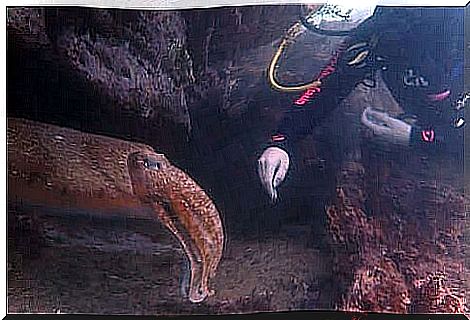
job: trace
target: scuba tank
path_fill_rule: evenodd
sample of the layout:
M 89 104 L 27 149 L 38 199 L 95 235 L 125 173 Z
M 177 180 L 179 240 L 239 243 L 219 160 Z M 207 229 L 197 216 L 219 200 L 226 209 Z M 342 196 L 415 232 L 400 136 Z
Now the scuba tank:
M 367 5 L 359 4 L 354 7 L 341 5 L 333 1 L 329 1 L 323 5 L 309 6 L 304 6 L 300 19 L 287 31 L 271 61 L 268 71 L 268 80 L 273 89 L 284 92 L 292 92 L 303 91 L 310 88 L 320 86 L 321 82 L 319 78 L 322 69 L 329 64 L 334 57 L 341 51 L 346 41 L 359 25 L 372 16 L 377 5 L 368 3 Z M 317 75 L 311 82 L 300 84 L 281 84 L 277 78 L 277 74 L 278 64 L 282 55 L 286 54 L 288 47 L 293 47 L 300 38 L 304 41 L 314 44 L 313 51 L 309 50 L 315 63 L 312 72 Z

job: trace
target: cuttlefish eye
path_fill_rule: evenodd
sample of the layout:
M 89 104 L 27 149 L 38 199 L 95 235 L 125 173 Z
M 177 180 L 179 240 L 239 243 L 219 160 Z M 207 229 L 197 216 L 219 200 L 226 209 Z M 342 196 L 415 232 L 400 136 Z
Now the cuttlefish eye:
M 143 162 L 145 168 L 153 170 L 157 170 L 161 169 L 162 166 L 160 162 L 150 159 L 145 159 Z

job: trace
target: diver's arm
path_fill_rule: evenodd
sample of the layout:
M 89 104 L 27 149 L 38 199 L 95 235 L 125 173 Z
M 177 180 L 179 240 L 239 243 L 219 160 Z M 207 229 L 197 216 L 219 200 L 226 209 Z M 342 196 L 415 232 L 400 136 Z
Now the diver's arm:
M 277 129 L 272 133 L 271 138 L 264 147 L 275 146 L 287 151 L 292 149 L 294 144 L 312 132 L 314 127 L 319 123 L 334 109 L 338 106 L 341 102 L 354 88 L 356 84 L 375 68 L 377 68 L 375 50 L 370 48 L 370 41 L 378 32 L 377 24 L 381 26 L 384 30 L 388 28 L 397 29 L 395 16 L 395 11 L 377 7 L 372 16 L 368 18 L 357 27 L 332 58 L 327 66 L 320 73 L 316 79 L 321 81 L 321 88 L 310 88 L 298 96 L 286 112 Z M 361 55 L 368 51 L 369 55 Z M 357 59 L 363 56 L 365 60 Z
M 361 120 L 363 124 L 371 130 L 377 138 L 386 143 L 397 144 L 411 147 L 415 149 L 442 151 L 446 150 L 458 141 L 458 136 L 462 134 L 461 128 L 464 123 L 463 117 L 456 118 L 455 121 L 446 121 L 441 118 L 435 119 L 434 124 L 424 125 L 410 124 L 400 119 L 395 118 L 383 112 L 374 110 L 370 107 L 364 110 Z
M 375 55 L 370 47 L 369 40 L 376 29 L 370 26 L 375 20 L 374 15 L 358 27 L 353 34 L 339 50 L 339 54 L 334 56 L 327 67 L 318 75 L 317 80 L 321 80 L 321 86 L 317 88 L 312 87 L 299 96 L 284 114 L 284 116 L 276 130 L 272 133 L 271 137 L 262 148 L 263 151 L 258 160 L 258 172 L 261 182 L 273 202 L 278 198 L 277 189 L 284 179 L 289 168 L 290 158 L 293 154 L 293 147 L 297 142 L 312 132 L 314 127 L 326 118 L 328 114 L 339 105 L 344 98 L 352 91 L 357 83 L 363 79 L 372 69 L 377 67 L 375 60 Z M 346 45 L 351 46 L 345 51 Z
M 270 140 L 263 148 L 263 152 L 258 160 L 258 172 L 261 182 L 273 202 L 278 198 L 277 189 L 284 179 L 289 168 L 290 159 L 295 152 L 293 152 L 295 143 L 313 131 L 313 128 L 323 120 L 347 95 L 354 87 L 358 80 L 364 77 L 363 72 L 358 73 L 353 77 L 338 70 L 335 73 L 336 67 L 333 63 L 332 63 L 319 75 L 322 83 L 320 88 L 312 87 L 299 96 L 285 113 L 277 129 L 272 135 Z M 333 57 L 332 62 L 337 62 Z
M 367 72 L 370 72 L 366 66 L 363 70 L 343 65 L 339 65 L 337 70 L 335 70 L 336 66 L 331 64 L 323 71 L 323 74 L 330 72 L 332 73 L 320 80 L 323 83 L 317 88 L 313 87 L 300 94 L 285 113 L 277 129 L 271 136 L 271 140 L 267 145 L 279 147 L 289 152 L 291 152 L 295 143 L 312 133 L 313 129 L 323 121 L 347 96 L 354 88 L 359 81 L 363 80 Z
M 463 128 L 465 124 L 465 107 L 467 99 L 463 93 L 460 98 L 452 102 L 450 99 L 450 89 L 448 94 L 444 97 L 442 101 L 433 107 L 437 110 L 441 110 L 441 112 L 423 114 L 418 121 L 412 128 L 410 138 L 410 147 L 440 151 L 448 151 L 459 145 L 463 136 Z M 457 92 L 462 86 L 462 83 L 456 82 L 454 88 Z M 425 105 L 420 108 L 424 109 Z
M 298 97 L 284 116 L 276 131 L 271 136 L 268 146 L 275 146 L 291 151 L 294 144 L 312 132 L 314 127 L 320 123 L 328 114 L 338 106 L 341 102 L 354 88 L 358 82 L 364 79 L 365 75 L 378 68 L 381 63 L 377 61 L 377 55 L 387 55 L 386 50 L 378 50 L 375 43 L 372 50 L 369 46 L 375 37 L 383 42 L 392 42 L 397 39 L 403 39 L 400 33 L 409 29 L 411 23 L 418 18 L 421 12 L 399 10 L 391 8 L 377 7 L 373 15 L 359 25 L 340 50 L 338 55 L 331 60 L 329 64 L 320 74 L 322 84 L 320 88 L 310 88 Z M 365 51 L 370 51 L 363 61 L 359 59 Z M 360 44 L 366 44 L 362 48 Z M 389 49 L 389 45 L 383 48 Z
M 450 125 L 441 125 L 437 126 L 429 126 L 423 127 L 417 126 L 413 126 L 411 131 L 410 140 L 410 146 L 416 148 L 432 150 L 437 151 L 441 150 L 442 151 L 446 150 L 450 147 L 450 144 L 457 142 L 459 137 L 462 133 L 461 129 L 454 127 Z
M 410 138 L 410 146 L 425 147 L 434 147 L 438 145 L 441 145 L 443 141 L 443 137 L 440 131 L 436 132 L 435 128 L 430 127 L 427 129 L 417 126 L 412 126 Z M 439 135 L 436 134 L 439 133 Z

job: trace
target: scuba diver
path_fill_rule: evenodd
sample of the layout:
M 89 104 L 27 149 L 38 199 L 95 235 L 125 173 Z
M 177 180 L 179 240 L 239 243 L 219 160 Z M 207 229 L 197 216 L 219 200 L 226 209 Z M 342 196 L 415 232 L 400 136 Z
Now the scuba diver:
M 405 112 L 400 117 L 393 117 L 370 106 L 363 111 L 361 121 L 380 141 L 429 151 L 449 150 L 453 148 L 463 148 L 463 144 L 456 141 L 462 136 L 464 123 L 463 110 L 470 96 L 463 94 L 463 8 L 404 8 L 376 7 L 372 14 L 349 31 L 322 29 L 320 24 L 307 18 L 301 19 L 303 28 L 318 34 L 331 37 L 345 37 L 326 67 L 320 72 L 312 83 L 304 87 L 304 92 L 296 98 L 284 115 L 277 129 L 266 144 L 258 161 L 258 173 L 264 188 L 273 202 L 278 198 L 278 188 L 285 179 L 296 143 L 310 133 L 359 84 L 375 86 L 375 72 L 380 71 L 382 78 L 397 102 Z M 270 82 L 276 90 L 282 87 L 275 81 L 273 63 L 269 71 Z M 333 6 L 336 16 L 346 17 L 351 10 L 342 15 L 340 10 Z

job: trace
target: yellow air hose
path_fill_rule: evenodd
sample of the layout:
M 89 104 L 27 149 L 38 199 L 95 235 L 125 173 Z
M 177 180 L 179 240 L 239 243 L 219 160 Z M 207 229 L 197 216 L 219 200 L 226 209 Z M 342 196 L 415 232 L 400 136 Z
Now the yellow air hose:
M 303 91 L 309 88 L 315 87 L 319 87 L 321 85 L 321 81 L 316 80 L 309 83 L 297 85 L 288 86 L 280 84 L 276 79 L 276 70 L 277 64 L 283 51 L 290 45 L 294 43 L 295 39 L 302 34 L 307 30 L 302 24 L 301 22 L 297 22 L 288 30 L 278 49 L 274 55 L 269 66 L 268 73 L 268 78 L 269 82 L 273 88 L 279 91 L 284 92 L 294 92 Z M 322 6 L 320 5 L 312 11 L 309 15 L 311 15 L 320 9 Z

